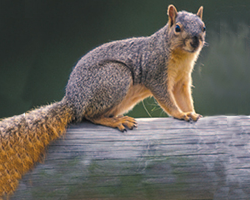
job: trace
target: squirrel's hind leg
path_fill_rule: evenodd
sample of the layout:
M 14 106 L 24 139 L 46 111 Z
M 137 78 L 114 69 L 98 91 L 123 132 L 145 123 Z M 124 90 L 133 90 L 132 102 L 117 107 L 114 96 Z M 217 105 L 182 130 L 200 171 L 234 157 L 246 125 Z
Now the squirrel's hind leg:
M 137 127 L 137 123 L 135 119 L 131 117 L 125 116 L 119 116 L 109 117 L 101 116 L 103 117 L 95 118 L 89 118 L 87 119 L 96 124 L 98 124 L 114 128 L 118 128 L 119 130 L 123 132 L 126 131 L 126 127 L 132 130 L 135 127 Z
M 125 131 L 127 129 L 125 127 L 132 129 L 136 126 L 136 122 L 133 118 L 121 115 L 127 111 L 128 107 L 133 106 L 128 102 L 124 103 L 124 99 L 127 97 L 131 87 L 133 88 L 133 81 L 132 77 L 131 72 L 124 64 L 118 63 L 109 62 L 104 65 L 91 69 L 93 70 L 92 74 L 95 74 L 96 81 L 91 85 L 91 89 L 86 96 L 89 98 L 88 103 L 83 112 L 84 112 L 83 116 L 88 120 L 94 123 L 110 127 L 117 128 L 121 131 Z

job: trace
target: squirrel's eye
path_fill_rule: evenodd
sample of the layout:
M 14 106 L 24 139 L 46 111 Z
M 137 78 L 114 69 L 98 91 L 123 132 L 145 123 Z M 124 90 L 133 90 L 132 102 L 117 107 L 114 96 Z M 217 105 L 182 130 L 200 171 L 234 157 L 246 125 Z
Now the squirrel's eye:
M 180 32 L 181 30 L 180 26 L 178 25 L 176 25 L 175 30 L 176 32 Z
M 203 29 L 204 33 L 206 31 L 206 27 L 204 25 Z

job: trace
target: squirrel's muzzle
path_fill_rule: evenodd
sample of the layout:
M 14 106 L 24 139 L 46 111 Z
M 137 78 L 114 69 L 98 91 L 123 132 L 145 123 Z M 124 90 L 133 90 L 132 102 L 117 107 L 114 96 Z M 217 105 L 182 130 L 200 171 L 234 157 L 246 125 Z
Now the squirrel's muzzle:
M 185 50 L 189 52 L 195 52 L 202 46 L 203 42 L 203 38 L 199 35 L 195 35 L 185 40 L 185 44 L 184 49 Z
M 190 45 L 195 49 L 197 49 L 199 46 L 199 42 L 200 44 L 199 38 L 196 36 L 195 35 L 192 39 L 192 42 L 191 40 Z

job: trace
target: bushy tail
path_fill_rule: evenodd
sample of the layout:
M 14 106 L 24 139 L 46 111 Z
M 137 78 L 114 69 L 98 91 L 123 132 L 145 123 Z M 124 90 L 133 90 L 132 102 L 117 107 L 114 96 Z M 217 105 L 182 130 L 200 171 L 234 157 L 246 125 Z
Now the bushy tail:
M 73 117 L 73 112 L 63 100 L 62 101 L 46 106 L 34 110 L 24 114 L 4 119 L 0 122 L 0 197 L 6 194 L 11 194 L 16 188 L 18 184 L 18 180 L 30 169 L 33 167 L 34 163 L 40 160 L 41 156 L 44 152 L 46 146 L 52 141 L 56 139 L 64 133 L 66 128 L 67 124 L 71 122 Z

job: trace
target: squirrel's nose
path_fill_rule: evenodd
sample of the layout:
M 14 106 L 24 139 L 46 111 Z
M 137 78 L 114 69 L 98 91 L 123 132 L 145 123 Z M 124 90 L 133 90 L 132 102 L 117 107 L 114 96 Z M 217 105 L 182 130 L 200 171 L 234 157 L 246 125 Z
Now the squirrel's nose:
M 196 49 L 199 45 L 199 38 L 196 36 L 195 35 L 192 39 L 192 41 L 190 43 L 191 46 Z

